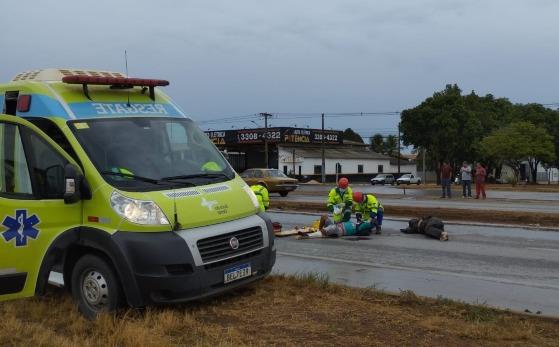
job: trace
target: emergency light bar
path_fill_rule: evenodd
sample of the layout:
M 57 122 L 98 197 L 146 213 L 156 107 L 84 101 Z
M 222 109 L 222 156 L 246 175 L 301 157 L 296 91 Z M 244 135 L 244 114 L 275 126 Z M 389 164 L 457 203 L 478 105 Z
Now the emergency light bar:
M 118 77 L 102 77 L 78 75 L 73 75 L 71 76 L 66 76 L 62 78 L 62 83 L 73 84 L 80 84 L 83 86 L 83 90 L 86 97 L 91 100 L 88 89 L 88 85 L 108 85 L 112 88 L 131 88 L 135 86 L 148 87 L 149 89 L 149 97 L 155 102 L 155 97 L 154 88 L 157 86 L 169 86 L 169 81 L 165 80 Z

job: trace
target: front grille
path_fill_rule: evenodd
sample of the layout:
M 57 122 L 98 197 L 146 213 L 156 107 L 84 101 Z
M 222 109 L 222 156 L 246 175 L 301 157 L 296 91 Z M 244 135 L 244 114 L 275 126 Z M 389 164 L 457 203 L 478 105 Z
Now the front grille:
M 254 227 L 203 239 L 197 241 L 197 246 L 203 262 L 206 263 L 225 258 L 259 248 L 263 246 L 263 238 L 262 229 L 259 227 Z M 233 249 L 230 245 L 230 239 L 235 236 L 239 242 L 239 246 L 237 249 Z

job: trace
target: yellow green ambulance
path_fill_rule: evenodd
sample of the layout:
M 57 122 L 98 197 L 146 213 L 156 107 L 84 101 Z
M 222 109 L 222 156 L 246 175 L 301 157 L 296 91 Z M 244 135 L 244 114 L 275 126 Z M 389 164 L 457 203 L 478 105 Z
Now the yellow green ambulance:
M 0 85 L 0 104 L 3 108 L 0 117 L 0 301 L 44 294 L 50 278 L 58 275 L 76 300 L 80 311 L 87 317 L 93 317 L 101 310 L 114 310 L 124 305 L 140 307 L 152 304 L 184 302 L 228 291 L 262 278 L 270 272 L 275 262 L 275 248 L 271 222 L 259 209 L 258 201 L 253 192 L 235 172 L 208 138 L 160 88 L 170 83 L 164 80 L 130 78 L 116 72 L 69 69 L 46 69 L 20 73 L 8 83 Z

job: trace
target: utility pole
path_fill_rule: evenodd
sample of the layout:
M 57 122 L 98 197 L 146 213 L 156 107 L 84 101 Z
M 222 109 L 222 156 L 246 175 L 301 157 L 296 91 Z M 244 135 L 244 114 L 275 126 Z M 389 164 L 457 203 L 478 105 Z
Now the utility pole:
M 264 137 L 265 157 L 265 162 L 266 168 L 269 168 L 268 149 L 268 118 L 271 117 L 272 117 L 272 115 L 268 113 L 260 113 L 260 116 L 264 117 L 265 127 Z
M 326 181 L 326 176 L 325 169 L 326 171 L 325 164 L 325 155 L 324 142 L 325 138 L 324 129 L 324 114 L 323 112 L 321 116 L 322 120 L 322 125 L 321 144 L 321 153 L 322 165 L 321 169 L 322 179 L 321 178 L 322 183 L 325 183 Z
M 293 160 L 292 166 L 293 174 L 294 178 L 296 176 L 295 167 L 295 146 L 292 150 L 292 162 Z
M 401 151 L 400 144 L 400 123 L 398 123 L 398 152 L 397 150 L 398 156 L 397 160 L 398 162 L 398 177 L 400 177 L 400 149 Z
M 424 148 L 422 148 L 423 152 L 422 166 L 423 172 L 423 183 L 426 183 L 426 165 L 425 161 L 426 157 L 426 149 Z

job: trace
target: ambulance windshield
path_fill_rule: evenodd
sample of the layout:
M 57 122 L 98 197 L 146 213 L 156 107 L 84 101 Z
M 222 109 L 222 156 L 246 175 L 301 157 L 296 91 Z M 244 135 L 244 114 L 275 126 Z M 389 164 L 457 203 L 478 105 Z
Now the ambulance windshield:
M 118 118 L 77 121 L 71 121 L 70 125 L 78 140 L 98 170 L 110 184 L 120 189 L 135 191 L 166 189 L 173 185 L 201 185 L 231 180 L 235 173 L 208 137 L 190 119 L 164 118 L 141 118 Z

